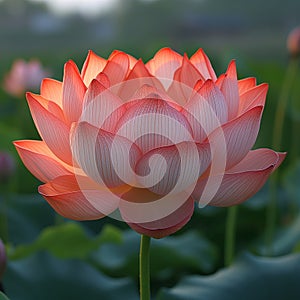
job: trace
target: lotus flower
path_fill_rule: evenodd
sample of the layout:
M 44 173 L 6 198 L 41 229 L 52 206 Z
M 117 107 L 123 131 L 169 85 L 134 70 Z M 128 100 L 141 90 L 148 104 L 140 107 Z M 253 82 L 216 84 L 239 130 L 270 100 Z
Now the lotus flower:
M 266 83 L 257 85 L 255 78 L 237 79 L 236 65 L 233 60 L 225 73 L 217 77 L 208 58 L 201 48 L 190 58 L 183 56 L 167 47 L 157 52 L 153 59 L 146 63 L 120 51 L 114 51 L 107 60 L 90 51 L 80 73 L 73 60 L 65 63 L 62 83 L 52 79 L 43 79 L 40 95 L 30 93 L 26 95 L 33 119 L 41 137 L 42 141 L 22 140 L 14 143 L 26 167 L 44 184 L 39 187 L 39 192 L 58 213 L 67 218 L 78 220 L 98 219 L 108 215 L 126 222 L 137 232 L 156 238 L 160 238 L 175 232 L 184 226 L 192 216 L 195 204 L 219 206 L 231 206 L 247 200 L 261 188 L 271 174 L 283 161 L 285 154 L 266 149 L 251 150 L 256 140 L 268 87 Z
M 31 89 L 35 89 L 39 86 L 41 81 L 44 77 L 49 76 L 48 72 L 43 68 L 38 60 L 32 60 L 28 62 L 23 60 L 19 59 L 14 62 L 10 71 L 4 78 L 4 88 L 8 93 L 17 97 L 23 95 L 26 90 Z
M 289 52 L 292 57 L 298 57 L 300 54 L 300 26 L 299 26 L 295 28 L 289 33 L 287 40 L 287 47 Z

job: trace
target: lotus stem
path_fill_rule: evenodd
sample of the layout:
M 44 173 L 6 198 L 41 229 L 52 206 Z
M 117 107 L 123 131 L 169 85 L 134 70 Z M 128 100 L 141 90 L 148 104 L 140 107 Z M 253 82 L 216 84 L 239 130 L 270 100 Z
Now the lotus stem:
M 139 269 L 140 291 L 140 300 L 150 300 L 150 245 L 151 239 L 150 237 L 145 235 L 141 235 L 140 250 L 139 263 Z
M 236 228 L 237 212 L 238 206 L 235 205 L 227 209 L 227 216 L 225 236 L 224 258 L 224 262 L 225 266 L 227 266 L 231 265 L 232 261 L 234 260 L 235 250 L 235 246 Z

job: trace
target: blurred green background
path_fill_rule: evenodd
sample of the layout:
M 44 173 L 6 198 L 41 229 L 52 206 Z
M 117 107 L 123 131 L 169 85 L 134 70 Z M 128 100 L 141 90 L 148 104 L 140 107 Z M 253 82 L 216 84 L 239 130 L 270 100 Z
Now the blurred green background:
M 287 34 L 295 27 L 300 25 L 300 1 L 296 0 L 254 0 L 250 1 L 230 0 L 116 0 L 100 5 L 90 10 L 76 10 L 76 1 L 65 4 L 71 11 L 57 12 L 58 1 L 52 1 L 52 9 L 43 1 L 1 0 L 0 7 L 0 82 L 16 59 L 38 59 L 55 79 L 62 80 L 63 63 L 72 58 L 81 67 L 89 49 L 106 58 L 115 49 L 122 50 L 146 62 L 162 47 L 170 47 L 182 54 L 192 55 L 198 48 L 203 48 L 210 59 L 218 75 L 224 72 L 231 58 L 236 60 L 239 78 L 256 77 L 259 83 L 266 82 L 270 85 L 258 140 L 255 147 L 272 147 L 272 138 L 275 121 L 275 114 L 290 58 L 286 45 Z M 3 279 L 3 287 L 12 300 L 67 299 L 137 299 L 138 245 L 138 236 L 127 229 L 126 225 L 107 218 L 99 221 L 76 223 L 60 219 L 37 193 L 38 182 L 22 165 L 11 142 L 18 139 L 38 139 L 24 96 L 17 98 L 0 89 L 0 151 L 8 151 L 16 160 L 16 173 L 8 183 L 2 184 L 0 203 L 8 224 L 7 250 L 9 259 L 7 270 Z M 300 299 L 300 291 L 295 281 L 300 275 L 300 242 L 299 187 L 300 165 L 299 161 L 300 101 L 300 75 L 298 62 L 298 70 L 289 89 L 287 109 L 284 114 L 283 140 L 278 150 L 288 151 L 288 156 L 279 172 L 276 188 L 276 231 L 272 254 L 272 258 L 268 258 L 265 242 L 266 213 L 270 198 L 269 183 L 252 199 L 239 207 L 237 222 L 237 239 L 236 250 L 238 261 L 215 276 L 198 276 L 213 274 L 224 267 L 224 232 L 227 210 L 214 208 L 197 209 L 190 223 L 176 235 L 152 243 L 152 287 L 156 299 L 280 299 Z M 289 291 L 290 298 L 283 298 L 282 290 Z M 254 275 L 265 280 L 263 288 Z M 93 6 L 87 1 L 81 1 L 86 6 Z M 175 286 L 171 291 L 161 288 Z M 187 277 L 193 274 L 197 277 Z

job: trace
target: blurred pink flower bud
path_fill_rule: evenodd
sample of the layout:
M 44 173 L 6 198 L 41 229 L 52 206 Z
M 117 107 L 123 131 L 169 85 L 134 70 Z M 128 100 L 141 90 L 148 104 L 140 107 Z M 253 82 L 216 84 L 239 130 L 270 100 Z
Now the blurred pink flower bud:
M 3 243 L 1 239 L 0 240 L 0 282 L 2 278 L 6 268 L 6 261 L 7 261 L 6 257 L 5 248 Z
M 291 55 L 291 56 L 295 57 L 300 55 L 300 26 L 295 28 L 289 33 L 287 40 L 287 46 L 288 50 Z
M 5 152 L 0 152 L 0 182 L 4 182 L 8 180 L 13 174 L 15 170 L 15 162 L 13 158 L 9 153 Z
M 38 60 L 32 60 L 28 62 L 19 59 L 14 62 L 10 71 L 4 78 L 4 89 L 10 94 L 18 97 L 22 95 L 26 90 L 34 90 L 38 89 L 41 82 L 43 78 L 49 76 L 48 71 L 46 71 Z

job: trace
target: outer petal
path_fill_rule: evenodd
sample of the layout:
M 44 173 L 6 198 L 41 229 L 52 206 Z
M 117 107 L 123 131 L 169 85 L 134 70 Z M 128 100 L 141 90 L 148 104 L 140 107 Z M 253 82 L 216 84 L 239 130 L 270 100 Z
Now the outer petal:
M 146 64 L 146 68 L 150 71 L 149 72 L 160 80 L 166 90 L 168 89 L 171 84 L 172 83 L 175 71 L 181 66 L 183 57 L 169 48 L 164 48 L 160 50 L 155 54 L 155 56 Z
M 98 74 L 103 70 L 105 66 L 107 61 L 104 58 L 100 57 L 90 50 L 87 57 L 85 61 L 81 72 L 81 76 L 86 86 L 89 86 L 90 82 L 94 79 L 95 79 Z
M 63 87 L 63 109 L 66 118 L 70 123 L 78 121 L 81 114 L 82 108 L 82 104 L 85 92 L 86 92 L 86 87 L 83 82 L 79 73 L 77 67 L 74 62 L 70 61 L 65 64 L 64 72 Z
M 250 151 L 248 155 L 236 166 L 225 173 L 221 184 L 213 199 L 210 201 L 209 205 L 216 206 L 230 206 L 238 204 L 253 196 L 265 183 L 269 176 L 281 163 L 285 157 L 285 153 L 277 153 L 268 149 L 257 149 L 259 150 Z M 196 199 L 199 199 L 206 183 L 206 179 L 201 178 L 198 183 L 192 197 Z
M 85 121 L 96 127 L 110 132 L 116 126 L 117 122 L 125 112 L 125 108 L 120 98 L 114 94 L 108 89 L 104 87 L 101 83 L 96 80 L 93 80 L 90 85 L 85 95 L 82 114 L 80 119 L 80 123 Z
M 239 114 L 241 114 L 246 111 L 256 106 L 264 106 L 268 89 L 268 84 L 261 84 L 261 85 L 253 87 L 241 95 L 240 97 Z
M 52 79 L 47 78 L 43 80 L 41 84 L 41 96 L 55 103 L 61 107 L 62 109 L 62 82 Z
M 69 139 L 69 133 L 70 129 L 66 124 L 51 113 L 47 110 L 29 93 L 26 95 L 27 99 L 34 122 L 40 135 L 51 151 L 60 159 L 68 164 L 72 165 L 72 156 L 70 148 Z
M 238 85 L 239 95 L 243 94 L 244 93 L 250 89 L 256 86 L 256 78 L 252 77 L 248 78 L 246 78 L 238 80 Z
M 217 78 L 215 73 L 213 69 L 209 59 L 204 52 L 203 49 L 199 49 L 190 59 L 191 63 L 196 67 L 205 80 L 210 79 L 211 79 L 215 82 Z
M 168 235 L 172 234 L 180 229 L 188 222 L 192 215 L 194 210 L 194 203 L 192 198 L 190 197 L 176 210 L 171 213 L 167 216 L 163 218 L 149 222 L 141 223 L 135 223 L 128 217 L 126 209 L 121 205 L 120 207 L 120 211 L 123 218 L 134 230 L 141 234 L 145 234 L 152 237 L 157 238 L 161 238 Z M 133 202 L 142 201 L 155 201 L 158 197 L 158 196 L 144 189 L 133 189 L 123 195 L 123 201 L 135 201 Z M 144 206 L 140 203 L 142 210 Z
M 24 164 L 29 171 L 42 182 L 47 182 L 56 178 L 57 177 L 65 175 L 69 175 L 72 173 L 64 167 L 64 163 L 58 160 L 43 141 L 19 141 L 13 142 Z
M 65 217 L 70 219 L 77 220 L 92 220 L 101 218 L 105 216 L 105 214 L 91 204 L 91 199 L 97 200 L 100 202 L 105 202 L 106 199 L 101 199 L 99 191 L 91 188 L 91 184 L 86 190 L 79 186 L 77 179 L 74 175 L 68 175 L 66 176 L 58 177 L 52 181 L 45 184 L 39 187 L 39 191 L 56 212 Z M 111 207 L 108 211 L 112 211 Z M 110 205 L 108 203 L 108 208 Z
M 217 129 L 208 137 L 207 141 L 212 145 L 215 150 L 214 145 L 218 143 L 223 136 L 225 139 L 226 144 L 223 149 L 218 149 L 221 151 L 226 151 L 227 159 L 226 170 L 232 167 L 238 163 L 246 156 L 249 151 L 253 146 L 256 140 L 259 129 L 262 110 L 262 106 L 258 106 L 253 108 L 237 118 Z
M 159 98 L 158 95 L 154 95 L 158 98 L 152 98 L 137 100 L 132 102 L 125 113 L 120 120 L 117 125 L 115 132 L 117 134 L 125 137 L 131 141 L 136 143 L 143 152 L 144 153 L 158 147 L 176 144 L 185 141 L 189 141 L 193 140 L 192 133 L 189 123 L 183 115 L 165 101 Z
M 222 125 L 227 122 L 228 117 L 228 113 L 227 104 L 223 95 L 220 90 L 211 80 L 207 80 L 200 88 L 192 97 L 187 104 L 183 107 L 182 113 L 187 119 L 191 125 L 193 131 L 194 137 L 197 142 L 201 142 L 214 130 Z
M 136 173 L 140 175 L 139 182 L 145 187 L 156 194 L 165 195 L 171 192 L 174 193 L 178 193 L 184 190 L 188 190 L 191 186 L 195 185 L 198 179 L 210 164 L 210 149 L 208 144 L 196 144 L 193 142 L 185 142 L 179 144 L 155 149 L 145 154 L 139 161 L 136 167 Z
M 133 171 L 137 162 L 141 155 L 141 153 L 137 146 L 124 138 L 105 131 L 92 126 L 86 122 L 82 122 L 73 128 L 71 138 L 72 149 L 74 157 L 77 162 L 88 176 L 101 185 L 110 187 L 116 187 L 127 183 L 130 185 L 135 183 L 135 175 Z
M 62 107 L 58 106 L 55 102 L 50 101 L 39 95 L 31 93 L 28 93 L 27 98 L 33 98 L 43 106 L 47 111 L 55 116 L 62 121 L 65 122 L 65 118 L 64 113 L 61 108 Z
M 236 117 L 238 112 L 239 104 L 239 96 L 237 79 L 236 66 L 235 61 L 232 61 L 229 65 L 224 78 L 221 88 L 221 90 L 225 97 L 228 107 L 229 120 L 230 120 Z

